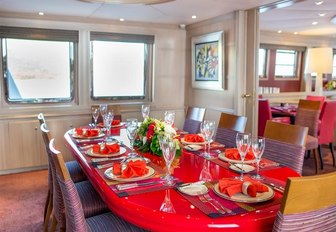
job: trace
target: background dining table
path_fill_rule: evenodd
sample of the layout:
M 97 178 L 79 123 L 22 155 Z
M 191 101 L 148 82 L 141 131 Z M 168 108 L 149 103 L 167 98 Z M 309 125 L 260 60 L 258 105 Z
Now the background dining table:
M 109 207 L 111 211 L 125 220 L 147 230 L 154 231 L 217 231 L 221 230 L 230 231 L 271 231 L 276 214 L 280 207 L 283 193 L 273 186 L 285 187 L 286 179 L 300 175 L 289 168 L 270 162 L 265 167 L 261 168 L 260 174 L 265 177 L 265 182 L 274 192 L 274 197 L 264 202 L 254 203 L 235 202 L 221 197 L 213 191 L 213 187 L 221 178 L 234 178 L 240 174 L 231 170 L 228 163 L 218 158 L 207 160 L 202 157 L 202 151 L 190 151 L 183 149 L 181 154 L 174 163 L 173 175 L 177 184 L 173 186 L 164 186 L 160 178 L 165 172 L 163 158 L 149 153 L 141 154 L 152 160 L 148 165 L 155 170 L 155 176 L 147 180 L 139 181 L 143 183 L 157 180 L 158 184 L 119 191 L 115 186 L 123 182 L 107 179 L 104 173 L 107 168 L 98 168 L 92 161 L 92 157 L 86 154 L 91 145 L 102 141 L 94 139 L 78 140 L 72 136 L 73 130 L 68 130 L 64 136 L 67 147 L 71 150 L 74 157 L 80 164 L 83 170 L 97 191 Z M 209 195 L 218 202 L 221 207 L 227 211 L 221 213 L 209 203 L 203 203 L 198 196 L 189 196 L 178 191 L 177 186 L 184 183 L 200 181 L 200 174 L 209 170 L 212 181 L 205 183 L 209 190 Z M 129 144 L 124 127 L 114 128 L 113 137 L 121 142 L 121 146 L 127 150 L 124 155 L 130 152 Z M 161 212 L 160 207 L 168 195 L 170 197 L 170 201 L 175 211 L 174 213 Z M 226 149 L 221 144 L 213 143 L 212 152 L 217 154 Z

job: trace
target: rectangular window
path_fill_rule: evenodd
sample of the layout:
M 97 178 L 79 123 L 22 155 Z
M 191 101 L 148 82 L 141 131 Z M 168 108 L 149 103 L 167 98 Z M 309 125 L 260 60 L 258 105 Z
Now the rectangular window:
M 332 75 L 333 79 L 336 79 L 336 54 L 333 54 L 333 71 Z
M 102 99 L 119 100 L 137 99 L 150 100 L 151 96 L 152 63 L 154 36 L 107 33 L 91 32 L 91 46 L 92 80 L 92 90 L 91 95 L 94 100 Z
M 287 77 L 296 78 L 297 51 L 293 50 L 276 50 L 275 72 L 275 77 Z
M 259 78 L 265 78 L 266 76 L 266 57 L 267 59 L 266 53 L 266 49 L 262 48 L 260 48 L 259 50 L 258 59 L 259 57 L 258 62 L 258 74 Z

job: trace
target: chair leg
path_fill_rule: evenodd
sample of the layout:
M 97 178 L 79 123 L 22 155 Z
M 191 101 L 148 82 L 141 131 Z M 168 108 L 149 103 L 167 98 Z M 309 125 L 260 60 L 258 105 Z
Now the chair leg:
M 316 174 L 319 174 L 320 171 L 319 162 L 320 164 L 318 152 L 317 150 L 318 150 L 316 147 L 314 150 L 313 148 L 313 153 L 315 161 L 315 166 Z
M 319 143 L 318 147 L 318 151 L 320 162 L 321 170 L 323 170 L 323 166 L 322 151 L 322 147 Z
M 310 155 L 311 151 L 309 150 L 305 152 L 307 153 L 305 154 L 306 156 L 304 157 L 309 158 L 310 158 Z
M 45 204 L 44 211 L 44 222 L 46 220 L 46 216 L 49 205 L 50 197 L 50 190 L 48 190 L 48 192 Z
M 44 232 L 47 232 L 48 231 L 48 227 L 51 215 L 52 215 L 53 205 L 53 203 L 52 194 L 49 194 L 48 206 L 47 209 L 45 218 L 44 223 Z
M 52 220 L 51 229 L 50 227 L 50 232 L 55 232 L 56 230 L 57 221 L 55 215 L 53 215 Z
M 330 144 L 329 142 L 329 146 L 332 156 L 333 162 L 333 166 L 335 166 L 335 162 L 334 147 L 332 141 Z

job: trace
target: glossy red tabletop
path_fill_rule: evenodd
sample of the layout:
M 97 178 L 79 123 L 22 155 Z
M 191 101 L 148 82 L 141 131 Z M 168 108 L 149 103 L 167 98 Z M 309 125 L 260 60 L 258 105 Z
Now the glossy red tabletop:
M 74 142 L 68 131 L 65 135 L 66 144 L 82 167 L 88 178 L 109 207 L 113 212 L 122 218 L 136 225 L 151 231 L 217 231 L 221 230 L 230 231 L 271 231 L 276 214 L 280 207 L 281 197 L 281 193 L 276 192 L 278 197 L 280 193 L 280 200 L 275 204 L 242 214 L 232 215 L 216 218 L 211 218 L 205 214 L 192 204 L 178 192 L 173 188 L 169 190 L 172 204 L 177 212 L 174 214 L 161 212 L 160 207 L 165 197 L 166 190 L 162 190 L 141 194 L 124 197 L 117 196 L 113 191 L 99 171 L 90 164 L 87 155 L 83 154 Z M 217 180 L 226 177 L 231 177 L 239 175 L 227 168 L 218 165 L 190 152 L 183 151 L 180 159 L 179 166 L 174 169 L 174 176 L 185 182 L 194 182 L 199 180 L 200 173 L 204 165 L 209 165 L 213 180 Z M 275 178 L 284 183 L 288 176 L 299 176 L 296 172 L 283 166 L 279 172 L 273 170 L 261 172 L 264 176 L 270 175 Z M 115 138 L 122 141 L 127 137 L 124 129 L 121 129 L 121 135 Z

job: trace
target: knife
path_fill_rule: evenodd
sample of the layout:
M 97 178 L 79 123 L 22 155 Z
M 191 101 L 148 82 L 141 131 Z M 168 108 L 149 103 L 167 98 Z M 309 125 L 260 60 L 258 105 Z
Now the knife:
M 116 185 L 116 188 L 121 191 L 122 190 L 123 190 L 139 187 L 144 186 L 148 186 L 158 184 L 162 182 L 154 181 L 150 181 L 152 182 L 146 182 L 136 183 L 138 182 L 124 184 L 120 184 Z
M 122 156 L 121 157 L 117 157 L 111 158 L 107 157 L 101 158 L 93 158 L 91 159 L 92 163 L 96 163 L 100 162 L 109 161 L 122 160 L 126 158 L 127 157 Z

